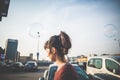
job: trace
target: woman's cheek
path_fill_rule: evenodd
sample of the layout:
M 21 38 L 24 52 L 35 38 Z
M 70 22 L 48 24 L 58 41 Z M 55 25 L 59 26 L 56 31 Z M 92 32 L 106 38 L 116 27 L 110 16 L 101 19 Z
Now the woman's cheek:
M 51 61 L 55 62 L 56 60 L 56 55 L 54 53 L 51 57 Z

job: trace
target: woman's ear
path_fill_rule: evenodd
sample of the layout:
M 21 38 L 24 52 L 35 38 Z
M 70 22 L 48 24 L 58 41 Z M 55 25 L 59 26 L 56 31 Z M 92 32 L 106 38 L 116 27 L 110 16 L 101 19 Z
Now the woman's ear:
M 53 46 L 51 51 L 54 55 L 56 52 L 56 50 Z

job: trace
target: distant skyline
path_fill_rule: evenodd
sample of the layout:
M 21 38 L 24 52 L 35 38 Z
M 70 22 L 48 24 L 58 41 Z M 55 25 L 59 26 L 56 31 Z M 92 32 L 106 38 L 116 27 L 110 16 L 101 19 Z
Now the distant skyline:
M 49 39 L 50 36 L 59 34 L 61 30 L 62 31 L 65 31 L 71 37 L 72 47 L 70 50 L 68 55 L 71 56 L 88 55 L 91 53 L 97 54 L 99 55 L 104 53 L 108 54 L 120 54 L 120 49 L 119 45 L 120 41 L 120 1 L 118 0 L 11 0 L 10 3 L 7 17 L 3 17 L 1 22 L 0 23 L 0 47 L 5 48 L 5 43 L 8 38 L 11 39 L 17 39 L 18 41 L 18 50 L 21 54 L 21 56 L 27 56 L 31 53 L 33 53 L 34 58 L 36 59 L 37 48 L 38 40 L 37 36 L 37 32 L 40 32 L 39 45 L 40 59 L 47 59 L 45 50 L 43 49 L 45 41 Z

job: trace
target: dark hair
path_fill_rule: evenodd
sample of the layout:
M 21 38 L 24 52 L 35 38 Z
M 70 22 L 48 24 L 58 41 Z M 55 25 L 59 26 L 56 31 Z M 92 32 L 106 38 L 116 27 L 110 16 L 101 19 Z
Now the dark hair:
M 44 46 L 44 49 L 49 48 L 51 53 L 51 49 L 52 47 L 56 48 L 57 52 L 58 50 L 58 55 L 64 56 L 64 55 L 68 54 L 68 51 L 71 47 L 71 43 L 70 38 L 65 32 L 61 31 L 59 35 L 57 35 L 51 36 L 49 40 L 47 41 L 46 42 Z

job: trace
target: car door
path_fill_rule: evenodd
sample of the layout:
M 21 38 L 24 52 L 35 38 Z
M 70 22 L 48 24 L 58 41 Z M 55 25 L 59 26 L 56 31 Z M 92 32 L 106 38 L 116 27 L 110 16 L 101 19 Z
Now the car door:
M 99 76 L 103 76 L 104 75 L 103 72 L 104 74 L 103 67 L 103 59 L 101 58 L 93 58 L 89 59 L 87 67 L 87 73 L 90 74 L 91 74 L 95 77 L 100 78 Z
M 113 80 L 120 80 L 120 64 L 111 59 L 105 59 L 105 63 L 106 71 L 106 79 L 108 80 L 112 79 Z

